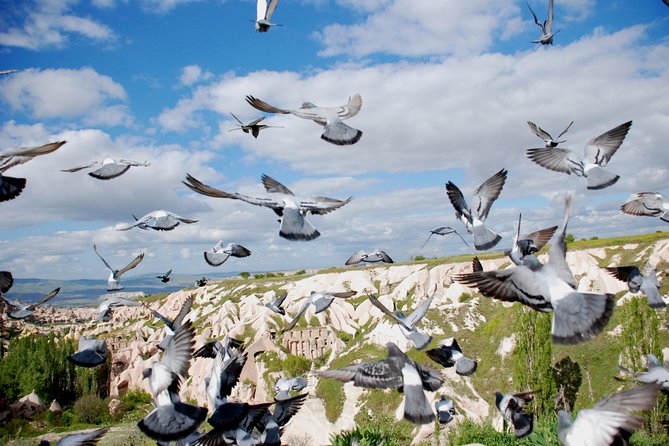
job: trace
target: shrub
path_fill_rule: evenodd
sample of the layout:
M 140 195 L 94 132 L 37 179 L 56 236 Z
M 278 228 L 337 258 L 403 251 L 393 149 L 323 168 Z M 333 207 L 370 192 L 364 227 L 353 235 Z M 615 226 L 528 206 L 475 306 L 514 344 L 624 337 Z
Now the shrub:
M 472 443 L 480 443 L 486 445 L 507 446 L 512 446 L 516 445 L 516 440 L 513 434 L 500 433 L 496 431 L 490 423 L 477 423 L 469 419 L 465 419 L 460 422 L 449 432 L 447 437 L 449 445 L 462 445 Z
M 241 272 L 240 275 L 242 278 L 246 279 L 250 277 L 250 273 L 248 272 Z
M 76 400 L 74 406 L 74 411 L 79 422 L 91 424 L 101 424 L 109 418 L 109 414 L 107 404 L 101 398 L 96 395 L 85 395 Z

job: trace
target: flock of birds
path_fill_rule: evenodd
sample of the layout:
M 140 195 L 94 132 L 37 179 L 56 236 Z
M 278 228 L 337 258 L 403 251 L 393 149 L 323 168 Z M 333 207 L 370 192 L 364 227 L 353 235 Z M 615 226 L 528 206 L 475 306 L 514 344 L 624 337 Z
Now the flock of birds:
M 161 359 L 143 371 L 152 393 L 154 409 L 137 425 L 141 431 L 159 444 L 196 445 L 280 445 L 284 425 L 299 411 L 308 394 L 299 394 L 308 384 L 303 376 L 277 380 L 274 401 L 260 404 L 231 401 L 230 396 L 247 358 L 243 343 L 232 338 L 213 341 L 195 351 L 195 329 L 187 317 L 195 300 L 191 295 L 173 320 L 153 310 L 151 314 L 165 324 L 166 335 L 156 347 L 163 351 Z M 520 303 L 536 311 L 552 312 L 552 342 L 559 344 L 584 343 L 600 334 L 610 319 L 614 305 L 614 295 L 580 292 L 566 261 L 566 238 L 572 198 L 567 194 L 561 227 L 555 226 L 521 235 L 519 221 L 511 250 L 505 252 L 515 266 L 486 272 L 475 256 L 470 273 L 457 274 L 452 280 L 479 290 L 485 297 Z M 568 446 L 626 444 L 629 436 L 645 422 L 632 411 L 653 408 L 659 389 L 669 390 L 669 370 L 650 354 L 648 372 L 632 372 L 621 367 L 621 373 L 645 384 L 604 398 L 591 408 L 580 410 L 575 421 L 565 410 L 558 413 L 558 435 L 561 442 Z M 341 369 L 313 371 L 320 376 L 367 388 L 396 389 L 404 395 L 404 418 L 415 424 L 449 423 L 457 413 L 452 400 L 443 395 L 431 407 L 424 391 L 438 391 L 444 382 L 440 372 L 414 361 L 393 342 L 387 343 L 387 357 L 374 361 L 357 363 Z M 549 170 L 585 178 L 587 190 L 600 190 L 615 184 L 620 176 L 605 169 L 632 127 L 630 120 L 586 142 L 583 155 L 560 146 L 573 121 L 556 138 L 528 120 L 529 129 L 546 143 L 544 147 L 527 149 L 528 159 Z M 264 174 L 260 179 L 267 196 L 255 197 L 218 190 L 187 174 L 183 183 L 192 191 L 210 197 L 232 199 L 271 209 L 279 219 L 279 236 L 294 241 L 312 241 L 321 234 L 306 218 L 309 214 L 324 215 L 349 203 L 353 198 L 299 197 L 280 182 Z M 445 190 L 457 217 L 472 236 L 475 250 L 493 249 L 502 237 L 486 225 L 492 205 L 501 194 L 509 171 L 503 168 L 477 187 L 468 204 L 459 188 L 449 180 Z M 355 93 L 343 106 L 323 107 L 306 101 L 297 109 L 281 109 L 250 95 L 245 101 L 261 112 L 287 114 L 313 121 L 324 129 L 320 138 L 335 145 L 357 144 L 364 133 L 342 122 L 360 112 L 363 98 Z M 59 149 L 65 140 L 36 147 L 24 147 L 0 151 L 0 203 L 17 198 L 26 186 L 26 179 L 4 175 L 8 169 Z M 375 295 L 367 295 L 371 303 L 399 326 L 402 333 L 421 352 L 434 340 L 419 328 L 435 297 L 434 293 L 406 315 L 395 307 L 391 312 Z M 496 404 L 504 419 L 512 426 L 518 439 L 533 432 L 534 416 L 524 410 L 535 392 L 531 391 L 496 393 Z M 631 292 L 644 292 L 652 308 L 665 308 L 654 266 L 648 265 L 643 274 L 637 265 L 606 268 L 615 278 L 627 282 Z M 179 395 L 193 357 L 212 358 L 211 373 L 205 380 L 209 409 L 181 401 Z M 424 352 L 431 361 L 444 367 L 454 367 L 457 374 L 466 377 L 476 372 L 479 363 L 465 356 L 456 339 L 451 338 Z M 625 214 L 655 217 L 669 223 L 669 197 L 656 192 L 637 192 L 620 207 Z M 75 173 L 89 168 L 88 175 L 99 180 L 110 180 L 125 174 L 132 167 L 150 167 L 149 163 L 109 157 L 62 171 Z M 155 210 L 118 230 L 133 229 L 167 231 L 198 221 L 163 210 Z M 80 367 L 97 367 L 105 363 L 109 354 L 105 340 L 82 336 L 70 361 Z M 10 307 L 9 317 L 23 320 L 59 293 L 58 288 L 33 305 L 5 298 L 13 283 L 11 272 L 0 271 L 0 296 Z M 326 311 L 335 299 L 348 299 L 357 292 L 312 291 L 282 333 L 293 329 L 311 305 L 316 313 Z M 220 241 L 203 255 L 207 264 L 218 267 L 232 257 L 248 257 L 252 252 L 242 245 Z M 121 276 L 141 263 L 145 254 L 136 255 L 124 268 L 113 268 L 93 245 L 94 251 L 109 271 L 107 291 L 122 290 Z M 279 0 L 257 0 L 256 31 L 265 32 L 278 24 L 270 22 Z M 548 1 L 548 18 L 542 23 L 527 3 L 542 36 L 533 42 L 549 46 L 560 29 L 553 31 L 553 0 Z M 393 263 L 392 258 L 381 249 L 356 251 L 344 264 Z M 110 320 L 114 307 L 143 305 L 137 301 L 111 296 L 100 303 L 97 321 Z M 63 438 L 58 445 L 93 445 L 108 431 L 104 428 Z M 233 114 L 238 129 L 257 138 L 262 130 L 273 127 L 263 124 L 264 116 L 245 124 Z M 270 311 L 285 317 L 285 293 L 264 304 Z M 449 225 L 433 228 L 423 246 L 435 235 L 455 234 L 468 246 L 467 240 Z M 544 263 L 535 255 L 558 232 Z M 198 431 L 209 413 L 210 430 L 205 434 Z M 168 283 L 171 271 L 156 277 Z

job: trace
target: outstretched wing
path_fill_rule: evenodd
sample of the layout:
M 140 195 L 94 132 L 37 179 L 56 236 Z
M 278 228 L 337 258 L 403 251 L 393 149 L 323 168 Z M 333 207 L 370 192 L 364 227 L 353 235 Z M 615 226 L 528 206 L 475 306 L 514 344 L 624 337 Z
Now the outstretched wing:
M 271 113 L 291 114 L 293 111 L 291 110 L 281 109 L 273 106 L 251 95 L 247 95 L 246 100 L 250 105 L 259 110 L 264 112 Z
M 108 269 L 112 272 L 114 272 L 114 270 L 99 253 L 97 250 L 95 243 L 93 246 L 95 252 L 98 256 L 103 262 Z
M 362 106 L 362 98 L 358 93 L 350 97 L 346 105 L 341 106 L 337 108 L 337 113 L 340 118 L 345 119 L 352 117 L 358 114 Z
M 75 172 L 88 168 L 95 166 L 99 164 L 99 161 L 93 161 L 93 162 L 83 165 L 68 169 L 63 169 L 60 171 L 65 172 Z
M 281 193 L 289 195 L 294 195 L 294 193 L 289 189 L 281 183 L 265 174 L 261 175 L 261 181 L 263 185 L 268 193 Z
M 345 200 L 341 200 L 324 197 L 316 197 L 316 201 L 301 201 L 299 204 L 300 209 L 305 212 L 308 213 L 320 215 L 324 215 L 342 207 L 350 202 L 354 197 L 350 197 Z
M 30 306 L 29 309 L 33 309 L 47 302 L 53 298 L 59 293 L 60 289 L 60 286 L 49 293 L 42 299 L 37 303 Z
M 127 265 L 124 268 L 119 270 L 115 276 L 120 276 L 124 273 L 134 268 L 142 261 L 144 257 L 144 252 L 136 257 Z
M 282 330 L 282 333 L 284 333 L 291 330 L 296 326 L 299 321 L 299 320 L 306 311 L 311 302 L 309 298 L 307 298 L 307 299 L 300 309 L 297 314 L 287 327 Z
M 584 151 L 585 157 L 588 161 L 598 165 L 604 167 L 622 144 L 633 122 L 629 121 L 614 128 L 591 140 L 586 145 Z
M 508 171 L 506 169 L 502 169 L 488 179 L 476 189 L 472 205 L 472 209 L 481 220 L 485 220 L 493 203 L 499 196 L 505 183 Z
M 241 200 L 254 205 L 266 207 L 279 210 L 283 208 L 283 204 L 269 198 L 256 198 L 237 193 L 228 193 L 209 186 L 201 182 L 188 174 L 186 180 L 182 182 L 192 190 L 196 192 L 210 197 L 236 199 Z
M 547 132 L 542 129 L 534 123 L 530 121 L 526 121 L 531 131 L 537 136 L 546 142 L 551 141 L 553 140 L 552 136 Z M 535 17 L 535 22 L 536 20 L 536 15 Z M 532 12 L 531 8 L 530 9 Z

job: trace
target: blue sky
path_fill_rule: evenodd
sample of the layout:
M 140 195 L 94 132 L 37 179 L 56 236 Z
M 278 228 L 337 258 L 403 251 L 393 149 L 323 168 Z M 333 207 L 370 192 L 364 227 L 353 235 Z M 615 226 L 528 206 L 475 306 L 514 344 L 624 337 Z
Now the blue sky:
M 631 1 L 555 0 L 555 46 L 542 48 L 529 42 L 539 35 L 524 1 L 499 0 L 418 2 L 407 0 L 280 1 L 272 21 L 282 25 L 264 34 L 254 32 L 255 1 L 121 0 L 40 0 L 21 2 L 0 1 L 0 68 L 20 71 L 0 79 L 0 148 L 28 146 L 66 138 L 69 142 L 57 152 L 12 169 L 8 174 L 28 178 L 28 187 L 18 199 L 0 204 L 0 269 L 12 270 L 17 277 L 106 278 L 106 269 L 91 250 L 94 242 L 119 265 L 140 251 L 148 255 L 134 273 L 166 271 L 203 274 L 214 270 L 203 262 L 202 253 L 221 239 L 243 244 L 254 252 L 248 259 L 230 259 L 219 271 L 296 269 L 340 265 L 357 249 L 383 248 L 399 262 L 416 255 L 439 256 L 469 252 L 457 238 L 434 238 L 423 250 L 419 249 L 432 226 L 450 225 L 464 232 L 447 201 L 443 183 L 454 181 L 468 196 L 480 183 L 502 167 L 509 169 L 509 179 L 489 218 L 489 225 L 504 237 L 498 248 L 507 248 L 519 210 L 528 231 L 559 222 L 562 193 L 575 192 L 575 214 L 569 227 L 578 238 L 665 230 L 658 220 L 620 215 L 619 206 L 632 192 L 650 190 L 668 193 L 669 85 L 669 9 L 659 0 Z M 524 150 L 541 144 L 525 125 L 527 119 L 556 134 L 573 119 L 566 146 L 580 152 L 586 141 L 627 120 L 635 121 L 627 138 L 608 166 L 623 178 L 605 191 L 586 191 L 583 180 L 544 170 L 527 159 Z M 300 195 L 355 196 L 350 204 L 330 214 L 308 218 L 324 234 L 313 242 L 297 243 L 281 239 L 272 212 L 239 202 L 194 195 L 180 183 L 188 173 L 225 191 L 261 195 L 260 174 L 270 174 Z M 306 100 L 322 105 L 340 105 L 357 92 L 363 96 L 362 112 L 347 122 L 365 133 L 354 146 L 338 147 L 321 141 L 319 127 L 291 116 L 269 116 L 265 122 L 284 127 L 264 131 L 257 140 L 233 129 L 232 113 L 247 121 L 263 115 L 246 104 L 243 97 L 249 93 L 282 108 L 296 108 Z M 116 230 L 133 217 L 161 207 L 201 221 L 166 233 Z M 106 183 L 84 174 L 59 171 L 112 155 L 152 163 Z M 547 1 L 530 2 L 540 19 L 546 16 Z

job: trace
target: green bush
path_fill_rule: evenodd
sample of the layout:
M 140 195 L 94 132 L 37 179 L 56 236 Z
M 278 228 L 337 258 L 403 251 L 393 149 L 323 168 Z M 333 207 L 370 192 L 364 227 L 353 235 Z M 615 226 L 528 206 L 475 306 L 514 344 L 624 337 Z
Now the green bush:
M 91 424 L 100 424 L 109 420 L 109 413 L 107 403 L 96 395 L 85 395 L 76 400 L 74 404 L 74 411 L 79 422 Z
M 246 279 L 250 277 L 250 273 L 248 272 L 240 272 L 240 274 L 239 274 L 242 278 Z
M 392 441 L 388 433 L 383 432 L 378 429 L 361 429 L 357 427 L 349 431 L 344 431 L 338 434 L 332 434 L 330 437 L 331 446 L 351 446 L 351 439 L 358 439 L 360 446 L 376 446 L 380 445 L 385 441 Z M 382 444 L 389 445 L 391 444 L 387 442 Z
M 455 446 L 473 443 L 480 443 L 486 445 L 507 446 L 514 446 L 517 444 L 514 434 L 498 433 L 489 422 L 482 423 L 478 423 L 469 419 L 465 419 L 460 422 L 449 432 L 447 437 L 448 441 L 448 445 Z

